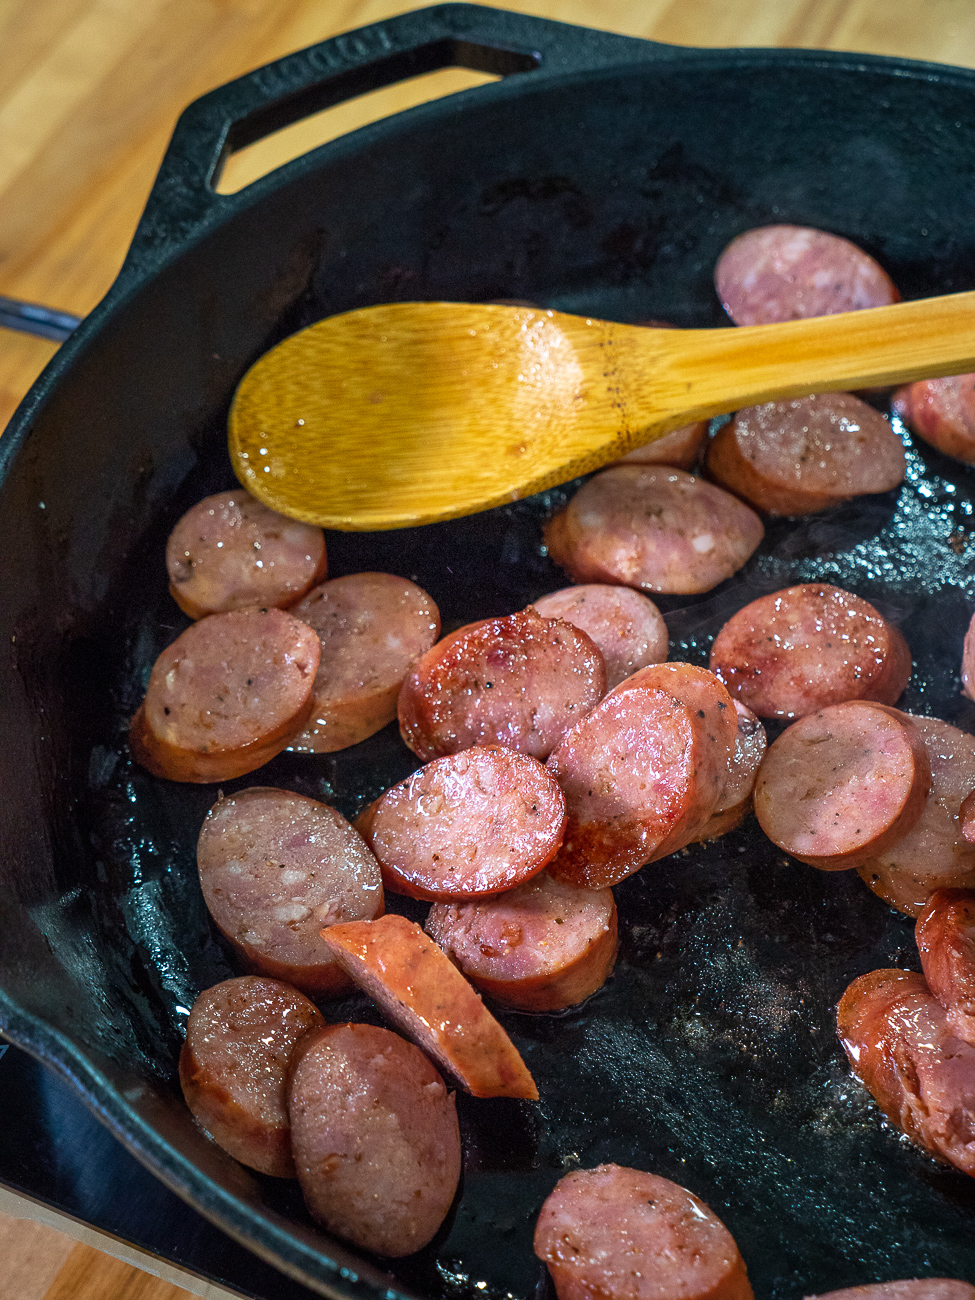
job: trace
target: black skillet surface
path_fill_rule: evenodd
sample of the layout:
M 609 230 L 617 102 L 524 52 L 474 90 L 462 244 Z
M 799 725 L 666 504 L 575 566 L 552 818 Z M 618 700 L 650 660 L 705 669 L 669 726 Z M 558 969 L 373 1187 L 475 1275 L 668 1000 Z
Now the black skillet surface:
M 740 230 L 773 221 L 804 222 L 846 235 L 877 256 L 908 297 L 975 286 L 975 73 L 901 61 L 793 51 L 700 51 L 663 47 L 474 7 L 449 5 L 406 16 L 297 54 L 198 101 L 182 118 L 123 272 L 107 299 L 55 358 L 0 443 L 0 781 L 0 1022 L 11 1039 L 60 1071 L 138 1158 L 208 1217 L 293 1276 L 328 1294 L 527 1297 L 543 1277 L 529 1245 L 536 1209 L 564 1170 L 608 1160 L 650 1168 L 685 1184 L 711 1204 L 736 1235 L 759 1297 L 790 1297 L 871 1280 L 919 1275 L 975 1278 L 975 1184 L 901 1141 L 850 1078 L 833 1032 L 834 1003 L 851 977 L 880 965 L 917 966 L 910 923 L 871 896 L 853 873 L 823 874 L 784 859 L 750 823 L 712 847 L 687 850 L 618 887 L 623 950 L 614 979 L 581 1010 L 555 1017 L 502 1016 L 541 1086 L 539 1105 L 460 1100 L 466 1150 L 464 1187 L 453 1217 L 431 1247 L 405 1262 L 365 1261 L 313 1228 L 292 1186 L 249 1174 L 213 1148 L 191 1125 L 174 1080 L 182 1023 L 197 992 L 233 969 L 209 929 L 194 875 L 193 842 L 215 789 L 157 782 L 130 764 L 124 730 L 156 654 L 186 623 L 167 596 L 162 557 L 166 532 L 191 501 L 231 483 L 222 432 L 229 398 L 244 368 L 285 333 L 326 314 L 389 299 L 516 297 L 614 319 L 666 318 L 685 326 L 725 325 L 709 280 L 716 254 Z M 975 729 L 975 708 L 958 696 L 961 641 L 975 597 L 975 471 L 915 448 L 903 489 L 800 522 L 777 521 L 746 570 L 706 597 L 665 600 L 674 656 L 701 662 L 722 620 L 757 593 L 819 577 L 864 594 L 902 624 L 917 664 L 904 706 Z M 329 536 L 332 575 L 379 567 L 417 579 L 439 602 L 446 626 L 516 608 L 565 581 L 543 553 L 540 526 L 563 490 L 466 520 L 393 534 Z M 222 152 L 357 91 L 452 62 L 505 73 L 506 80 L 358 131 L 228 198 L 207 187 Z M 327 799 L 349 814 L 415 765 L 391 729 L 339 756 L 281 757 L 255 777 Z M 355 997 L 328 1009 L 337 1017 L 374 1015 Z

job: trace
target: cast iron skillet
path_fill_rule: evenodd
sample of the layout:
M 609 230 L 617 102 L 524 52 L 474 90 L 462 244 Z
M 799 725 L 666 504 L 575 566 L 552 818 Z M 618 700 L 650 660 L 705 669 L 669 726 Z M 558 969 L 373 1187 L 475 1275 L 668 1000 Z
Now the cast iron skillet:
M 750 824 L 713 847 L 688 850 L 621 885 L 622 955 L 614 980 L 582 1010 L 561 1016 L 502 1016 L 542 1087 L 540 1105 L 461 1100 L 467 1170 L 455 1216 L 428 1250 L 391 1266 L 359 1257 L 312 1226 L 292 1186 L 252 1175 L 226 1158 L 192 1126 L 174 1081 L 181 1026 L 197 991 L 233 971 L 204 914 L 192 863 L 196 832 L 216 790 L 157 782 L 130 764 L 124 730 L 155 655 L 186 623 L 167 595 L 162 559 L 166 532 L 191 501 L 231 483 L 223 432 L 227 403 L 245 367 L 284 334 L 327 314 L 383 300 L 521 298 L 626 321 L 655 316 L 688 326 L 726 325 L 710 285 L 715 256 L 736 232 L 776 220 L 809 224 L 847 235 L 879 258 L 907 297 L 973 287 L 975 274 L 975 73 L 905 61 L 800 51 L 696 51 L 656 45 L 463 4 L 409 14 L 285 58 L 197 101 L 182 116 L 119 280 L 35 385 L 0 444 L 0 790 L 0 1023 L 8 1037 L 60 1072 L 130 1150 L 189 1203 L 268 1260 L 326 1295 L 527 1297 L 543 1275 L 529 1248 L 536 1209 L 564 1170 L 608 1160 L 650 1168 L 686 1184 L 713 1206 L 737 1236 L 759 1297 L 791 1297 L 877 1279 L 936 1274 L 975 1279 L 975 1185 L 898 1139 L 850 1077 L 834 1037 L 833 1006 L 849 978 L 880 965 L 917 966 L 910 923 L 872 897 L 853 873 L 824 874 L 783 859 Z M 731 582 L 702 598 L 666 601 L 674 656 L 703 662 L 714 631 L 746 599 L 796 580 L 825 578 L 867 596 L 903 625 L 918 665 L 904 704 L 975 730 L 975 709 L 957 694 L 961 639 L 973 601 L 973 470 L 913 448 L 905 487 L 805 521 L 775 523 L 757 557 Z M 543 553 L 540 524 L 565 490 L 469 519 L 402 533 L 329 536 L 332 574 L 382 567 L 418 579 L 439 601 L 447 625 L 515 609 L 565 581 Z M 413 110 L 325 146 L 232 197 L 216 196 L 210 185 L 227 151 L 349 95 L 451 63 L 504 74 L 502 82 Z M 344 754 L 309 759 L 284 755 L 255 779 L 327 798 L 348 814 L 414 766 L 392 728 Z M 373 1017 L 354 997 L 333 1010 L 336 1017 Z

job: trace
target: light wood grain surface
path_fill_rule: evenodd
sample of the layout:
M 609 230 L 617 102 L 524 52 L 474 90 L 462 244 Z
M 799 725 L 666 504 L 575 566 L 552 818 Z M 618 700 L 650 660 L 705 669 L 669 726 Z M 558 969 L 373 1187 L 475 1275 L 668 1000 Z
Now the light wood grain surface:
M 117 272 L 177 116 L 185 104 L 206 91 L 280 55 L 346 30 L 418 7 L 390 0 L 0 0 L 0 293 L 86 314 L 102 297 Z M 497 7 L 679 44 L 813 47 L 897 55 L 975 66 L 975 0 L 516 0 L 494 0 Z M 0 1300 L 174 1300 L 186 1292 L 42 1225 L 0 1215 Z M 223 185 L 236 187 L 315 144 L 413 103 L 477 83 L 476 74 L 448 71 L 342 105 L 236 156 L 225 174 Z M 0 429 L 54 351 L 56 345 L 0 329 Z

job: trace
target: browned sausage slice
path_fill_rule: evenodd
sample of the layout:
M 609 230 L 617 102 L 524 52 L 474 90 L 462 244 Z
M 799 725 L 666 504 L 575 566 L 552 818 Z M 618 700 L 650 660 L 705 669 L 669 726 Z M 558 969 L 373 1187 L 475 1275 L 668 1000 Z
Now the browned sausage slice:
M 903 444 L 883 415 L 850 393 L 833 393 L 763 404 L 741 410 L 717 432 L 707 452 L 707 471 L 720 484 L 758 509 L 774 515 L 800 515 L 819 511 L 858 495 L 889 491 L 903 481 L 906 465 Z
M 913 433 L 943 453 L 969 464 L 975 464 L 975 373 L 920 381 L 897 390 L 891 404 Z
M 838 1006 L 838 1033 L 854 1072 L 867 1087 L 886 1116 L 914 1142 L 951 1163 L 968 1175 L 975 1175 L 975 1048 L 952 1035 L 943 1006 L 929 991 L 922 975 L 894 969 L 871 972 L 854 981 L 846 990 Z
M 360 1247 L 390 1257 L 403 1257 L 425 1246 L 439 1229 L 454 1199 L 461 1171 L 461 1147 L 455 1100 L 422 1052 L 389 1030 L 364 1024 L 338 1024 L 308 1036 L 296 1056 L 288 1099 L 297 1174 L 310 1215 L 324 1227 Z
M 650 444 L 636 449 L 613 464 L 619 465 L 665 465 L 689 471 L 694 465 L 707 439 L 708 421 L 700 421 L 677 429 Z
M 963 694 L 975 700 L 975 615 L 973 615 L 966 633 L 963 646 L 963 655 L 961 669 L 961 677 Z
M 715 287 L 726 312 L 737 325 L 766 324 L 887 305 L 901 298 L 889 277 L 874 259 L 848 240 L 817 229 L 781 224 L 752 229 L 734 238 L 721 254 L 715 269 Z
M 183 611 L 193 618 L 249 607 L 289 607 L 326 575 L 327 561 L 323 529 L 295 521 L 269 509 L 241 488 L 206 497 L 180 518 L 167 541 L 166 558 L 171 593 Z
M 766 752 L 767 740 L 765 729 L 754 713 L 739 702 L 735 701 L 737 720 L 735 747 L 728 760 L 728 768 L 723 789 L 715 812 L 695 839 L 699 841 L 709 841 L 727 833 L 739 825 L 753 805 L 753 792 L 759 769 Z
M 611 1164 L 573 1172 L 562 1178 L 544 1202 L 536 1225 L 534 1247 L 536 1255 L 548 1266 L 559 1300 L 742 1300 L 751 1300 L 752 1292 L 743 1261 L 731 1234 L 710 1208 L 686 1189 L 660 1176 Z
M 180 1081 L 185 1099 L 196 1121 L 221 1147 L 240 1162 L 263 1173 L 285 1178 L 295 1176 L 286 1103 L 286 1082 L 294 1047 L 308 1031 L 322 1027 L 325 1023 L 318 1009 L 298 991 L 274 979 L 246 976 L 221 982 L 200 994 L 189 1015 L 186 1038 L 179 1061 Z
M 962 837 L 970 843 L 975 843 L 975 789 L 962 802 L 959 813 L 960 829 Z
M 197 860 L 204 898 L 214 922 L 250 969 L 282 979 L 310 994 L 327 996 L 347 991 L 352 985 L 340 967 L 321 946 L 320 933 L 323 927 L 345 921 L 376 918 L 383 910 L 383 893 L 379 865 L 359 834 L 338 811 L 323 803 L 282 789 L 254 787 L 221 799 L 209 812 L 198 839 Z
M 538 1090 L 519 1053 L 499 1023 L 484 1006 L 477 993 L 436 944 L 417 925 L 397 915 L 388 914 L 377 921 L 347 923 L 322 932 L 323 941 L 347 971 L 392 1021 L 421 1047 L 466 1091 L 478 1097 L 501 1096 L 538 1100 Z
M 975 893 L 969 890 L 946 889 L 936 891 L 930 898 L 916 925 L 915 935 L 925 977 L 931 991 L 945 1008 L 949 1025 L 954 1035 L 975 1046 Z
M 925 743 L 908 717 L 884 706 L 855 700 L 822 710 L 793 723 L 770 747 L 758 773 L 754 796 L 755 814 L 764 832 L 776 845 L 807 864 L 829 871 L 857 866 L 896 843 L 918 822 L 931 788 L 931 772 Z
M 332 752 L 357 743 L 376 733 L 395 718 L 399 691 L 410 668 L 436 641 L 440 628 L 439 611 L 434 601 L 422 588 L 404 578 L 385 573 L 367 572 L 336 578 L 313 589 L 291 612 L 313 628 L 321 641 L 321 657 L 314 685 L 314 704 L 310 720 L 288 748 L 303 752 Z
M 617 946 L 617 919 L 612 890 L 584 890 L 557 881 L 544 872 L 517 888 L 490 900 L 434 904 L 424 928 L 477 988 L 505 1005 L 524 1011 L 550 1012 L 578 1004 L 600 988 L 613 968 Z
M 542 870 L 559 849 L 565 825 L 565 801 L 556 780 L 535 758 L 502 747 L 472 748 L 432 762 L 383 795 L 357 824 L 379 861 L 387 887 L 398 893 L 429 900 L 450 900 L 483 897 L 514 888 Z
M 911 671 L 911 653 L 899 630 L 864 599 L 828 584 L 802 584 L 761 597 L 742 608 L 721 628 L 712 646 L 710 666 L 732 694 L 761 717 L 796 718 L 848 700 L 863 699 L 894 705 L 906 685 Z
M 899 1280 L 856 1286 L 804 1298 L 804 1300 L 975 1300 L 975 1287 L 963 1281 L 939 1278 Z
M 403 683 L 398 706 L 401 734 L 408 747 L 424 762 L 478 745 L 501 745 L 544 760 L 570 725 L 586 714 L 605 693 L 606 681 L 603 657 L 587 635 L 565 621 L 541 618 L 531 606 L 522 612 L 472 624 L 448 636 L 421 657 Z
M 606 665 L 607 689 L 611 689 L 640 668 L 666 660 L 668 651 L 668 634 L 666 624 L 656 605 L 645 596 L 629 587 L 603 584 L 586 584 L 566 588 L 543 596 L 532 603 L 543 618 L 563 619 L 585 632 L 601 652 Z
M 751 509 L 720 488 L 673 467 L 635 466 L 615 466 L 591 478 L 546 526 L 545 539 L 551 557 L 578 582 L 618 583 L 657 593 L 686 594 L 709 591 L 742 567 L 758 546 L 765 532 L 759 518 Z
M 155 775 L 184 782 L 205 783 L 227 780 L 254 771 L 284 749 L 305 723 L 312 706 L 312 688 L 319 661 L 319 640 L 311 628 L 283 610 L 245 609 L 206 617 L 188 628 L 158 657 L 151 674 L 144 702 L 132 720 L 129 743 L 135 760 Z

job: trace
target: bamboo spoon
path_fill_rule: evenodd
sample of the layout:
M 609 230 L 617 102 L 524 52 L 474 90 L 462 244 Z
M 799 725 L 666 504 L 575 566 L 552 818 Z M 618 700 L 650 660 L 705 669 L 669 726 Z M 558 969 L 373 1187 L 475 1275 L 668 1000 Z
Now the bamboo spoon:
M 242 483 L 269 507 L 298 519 L 344 530 L 388 529 L 462 516 L 543 490 L 608 463 L 682 425 L 754 403 L 815 392 L 876 386 L 975 370 L 975 291 L 769 326 L 700 330 L 673 330 L 616 324 L 539 309 L 437 302 L 384 304 L 328 318 L 284 340 L 250 368 L 238 388 L 230 414 L 230 455 Z

